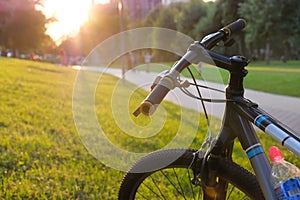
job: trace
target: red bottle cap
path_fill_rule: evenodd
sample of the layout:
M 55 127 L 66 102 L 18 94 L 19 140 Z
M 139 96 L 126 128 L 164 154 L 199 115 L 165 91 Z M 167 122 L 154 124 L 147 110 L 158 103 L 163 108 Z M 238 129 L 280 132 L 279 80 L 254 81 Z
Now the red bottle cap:
M 282 153 L 279 149 L 278 147 L 274 146 L 273 146 L 269 148 L 268 153 L 271 161 L 274 162 L 278 161 L 283 159 L 283 157 Z

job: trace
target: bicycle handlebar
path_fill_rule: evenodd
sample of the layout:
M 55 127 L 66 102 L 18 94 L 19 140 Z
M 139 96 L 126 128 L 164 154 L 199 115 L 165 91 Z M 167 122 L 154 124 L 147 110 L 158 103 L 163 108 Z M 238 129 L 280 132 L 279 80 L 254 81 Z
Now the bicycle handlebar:
M 243 19 L 239 19 L 234 22 L 224 27 L 223 30 L 224 30 L 228 32 L 228 36 L 229 38 L 232 34 L 233 33 L 234 33 L 243 29 L 246 25 L 246 21 Z
M 166 73 L 166 75 L 160 79 L 158 83 L 153 83 L 155 84 L 150 87 L 153 88 L 149 94 L 133 114 L 137 117 L 140 113 L 141 113 L 148 116 L 153 114 L 157 107 L 168 93 L 170 90 L 175 88 L 176 84 L 174 80 L 174 78 L 178 76 L 178 72 L 174 71 L 169 71 L 171 72 Z
M 237 32 L 243 29 L 246 25 L 246 21 L 243 19 L 239 19 L 234 22 L 222 28 L 218 31 L 214 33 L 210 34 L 202 39 L 201 44 L 204 48 L 209 50 L 213 48 L 219 42 L 223 40 L 224 41 L 228 40 L 228 38 L 230 38 L 232 34 Z
M 187 67 L 191 64 L 191 60 L 184 59 L 188 53 L 180 59 L 172 68 L 172 69 L 161 78 L 159 82 L 150 87 L 153 88 L 149 94 L 141 104 L 135 111 L 133 115 L 137 117 L 141 113 L 148 116 L 153 114 L 157 107 L 168 93 L 171 89 L 175 88 L 176 84 L 176 80 L 182 70 Z M 203 39 L 199 44 L 206 49 L 210 49 L 215 46 L 219 41 L 228 39 L 232 34 L 243 29 L 246 25 L 246 21 L 243 19 L 238 19 L 238 20 L 224 27 L 217 32 L 209 35 Z
M 161 84 L 158 84 L 149 94 L 141 104 L 139 108 L 133 113 L 136 117 L 141 113 L 148 116 L 152 115 L 155 111 L 157 107 L 168 93 L 171 90 Z

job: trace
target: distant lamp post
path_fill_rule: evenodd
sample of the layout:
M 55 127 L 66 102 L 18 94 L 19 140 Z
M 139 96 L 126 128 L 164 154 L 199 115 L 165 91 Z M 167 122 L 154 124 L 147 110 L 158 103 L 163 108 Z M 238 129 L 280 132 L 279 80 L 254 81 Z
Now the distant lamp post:
M 119 12 L 121 12 L 123 8 L 123 1 L 121 0 L 119 0 L 118 4 L 118 8 Z
M 124 30 L 124 7 L 123 0 L 119 0 L 118 3 L 118 8 L 120 20 L 120 32 L 123 32 Z M 126 65 L 125 67 L 126 63 L 126 58 L 124 54 L 121 59 L 122 61 L 122 79 L 124 84 L 125 82 L 125 75 Z M 121 35 L 121 39 L 120 43 L 121 41 L 120 47 L 121 45 L 121 53 L 123 53 L 125 49 L 124 42 L 124 37 L 122 33 Z

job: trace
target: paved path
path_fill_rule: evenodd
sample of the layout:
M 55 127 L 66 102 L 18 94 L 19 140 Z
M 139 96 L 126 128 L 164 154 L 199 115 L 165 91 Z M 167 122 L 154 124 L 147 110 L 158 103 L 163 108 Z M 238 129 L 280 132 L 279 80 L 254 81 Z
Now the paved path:
M 270 114 L 285 124 L 293 130 L 300 134 L 300 98 L 291 97 L 266 93 L 247 89 L 245 92 L 245 97 L 259 104 L 260 108 L 262 108 Z M 158 73 L 147 73 L 143 71 L 128 71 L 125 75 L 125 79 L 130 82 L 144 89 L 149 90 L 150 86 Z M 203 112 L 202 108 L 199 102 L 189 97 L 182 93 L 179 89 L 175 89 L 165 98 L 174 103 Z M 212 115 L 220 118 L 223 114 L 224 110 L 224 104 L 207 104 L 208 113 Z M 107 69 L 96 67 L 83 67 L 82 70 L 87 68 L 90 70 L 109 74 L 122 78 L 121 69 L 113 69 L 111 68 Z M 209 97 L 221 99 L 224 99 L 224 94 L 214 92 L 210 92 L 205 90 L 201 90 L 203 97 Z M 203 83 L 205 84 L 219 89 L 224 90 L 225 86 L 220 84 L 210 83 Z

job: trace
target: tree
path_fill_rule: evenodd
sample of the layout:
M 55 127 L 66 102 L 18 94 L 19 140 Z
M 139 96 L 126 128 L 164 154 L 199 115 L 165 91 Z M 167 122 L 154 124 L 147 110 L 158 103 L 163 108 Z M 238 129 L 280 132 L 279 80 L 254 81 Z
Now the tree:
M 244 18 L 243 17 L 239 12 L 240 5 L 246 0 L 228 0 L 226 1 L 218 1 L 219 6 L 217 14 L 221 15 L 220 16 L 219 18 L 221 19 L 222 26 L 224 26 L 240 18 Z M 248 56 L 248 52 L 246 51 L 245 38 L 245 32 L 243 31 L 240 32 L 235 34 L 234 37 L 237 44 L 238 49 L 231 49 L 242 54 L 243 55 Z
M 242 17 L 238 12 L 239 8 L 239 5 L 245 0 L 228 0 L 226 1 L 218 0 L 213 3 L 208 3 L 206 4 L 207 10 L 207 15 L 200 20 L 195 27 L 194 32 L 200 33 L 200 37 L 197 38 L 200 39 L 204 36 L 212 32 L 216 31 L 222 27 Z M 218 49 L 223 53 L 230 54 L 234 52 L 235 53 L 239 52 L 243 55 L 246 55 L 245 44 L 245 36 L 243 32 L 242 32 L 235 34 L 233 37 L 235 38 L 237 45 L 234 46 L 237 48 L 232 48 L 228 49 L 227 47 L 226 51 L 222 48 Z
M 36 5 L 40 2 L 31 0 L 10 0 L 5 4 L 4 2 L 2 9 L 1 15 L 4 15 L 4 19 L 1 26 L 2 38 L 3 46 L 10 49 L 23 51 L 27 51 L 36 49 L 40 49 L 41 45 L 45 42 L 43 41 L 51 39 L 45 34 L 46 28 L 45 26 L 48 21 L 41 11 L 36 10 Z
M 9 24 L 11 20 L 12 16 L 12 3 L 11 5 L 9 1 L 0 1 L 0 28 L 1 40 L 1 44 L 2 48 L 4 48 L 8 45 L 6 45 L 7 27 Z
M 173 3 L 168 6 L 159 6 L 150 11 L 149 13 L 144 20 L 143 25 L 144 26 L 148 26 L 168 28 L 168 29 L 177 30 L 177 26 L 180 10 L 181 12 L 182 7 L 182 3 Z
M 296 47 L 293 43 L 298 40 L 299 42 L 299 37 L 300 21 L 299 23 L 300 16 L 299 12 L 300 6 L 300 1 L 296 0 L 250 0 L 243 3 L 242 2 L 239 12 L 247 19 L 248 23 L 246 30 L 247 33 L 246 38 L 249 47 L 255 49 L 263 49 L 265 56 L 265 61 L 268 63 L 270 59 L 270 54 L 271 48 L 273 51 L 273 56 L 287 56 L 289 47 L 294 46 L 299 52 L 299 47 Z
M 209 2 L 207 6 L 207 15 L 201 18 L 195 25 L 194 30 L 193 30 L 197 40 L 200 40 L 205 36 L 217 30 L 222 26 L 221 21 L 221 16 L 219 15 L 217 15 L 218 8 L 218 4 Z
M 154 23 L 153 25 L 157 27 L 161 27 L 170 29 L 175 30 L 177 29 L 176 24 L 176 17 L 175 12 L 176 14 L 176 9 L 172 9 L 174 8 L 170 6 L 171 7 L 162 7 L 160 11 L 160 13 L 158 17 Z
M 192 0 L 183 4 L 182 2 L 172 3 L 167 6 L 159 6 L 154 9 L 149 13 L 144 21 L 143 26 L 153 26 L 167 28 L 179 31 L 192 37 L 196 36 L 193 31 L 195 26 L 202 17 L 206 15 L 206 8 L 204 3 L 198 0 Z
M 271 34 L 273 28 L 273 31 L 275 23 L 279 20 L 278 12 L 274 12 L 272 15 L 272 10 L 274 10 L 274 6 L 271 0 L 258 1 L 256 0 L 250 0 L 241 4 L 240 13 L 247 19 L 248 25 L 246 29 L 247 33 L 247 40 L 249 47 L 254 46 L 260 49 L 265 49 L 265 59 L 268 64 L 269 62 Z M 265 44 L 265 47 L 260 46 L 256 46 L 256 44 Z M 255 12 L 255 17 L 253 16 Z
M 117 6 L 115 4 L 111 4 L 105 5 L 99 4 L 94 7 L 90 12 L 89 21 L 81 27 L 80 31 L 76 38 L 81 45 L 83 55 L 86 55 L 97 45 L 104 40 L 120 31 L 120 19 Z
M 280 21 L 278 25 L 279 29 L 282 34 L 276 34 L 274 35 L 279 35 L 281 36 L 277 38 L 279 45 L 283 45 L 281 49 L 280 47 L 277 49 L 282 50 L 278 53 L 285 57 L 285 59 L 292 58 L 299 58 L 300 49 L 299 45 L 300 41 L 300 11 L 299 13 L 300 7 L 300 1 L 298 0 L 287 0 L 283 1 L 281 0 L 281 4 Z
M 141 25 L 147 27 L 151 27 L 155 26 L 157 20 L 160 15 L 162 7 L 163 6 L 158 6 L 156 7 L 149 12 L 146 17 L 143 21 Z
M 207 11 L 206 3 L 205 5 L 202 1 L 196 0 L 192 0 L 187 3 L 183 4 L 183 8 L 182 10 L 179 14 L 177 22 L 177 30 L 190 36 L 195 38 L 198 34 L 194 31 L 194 29 L 196 25 L 203 17 L 207 15 L 206 9 Z

